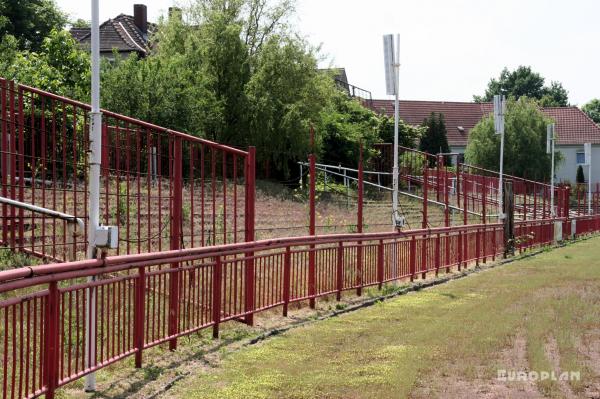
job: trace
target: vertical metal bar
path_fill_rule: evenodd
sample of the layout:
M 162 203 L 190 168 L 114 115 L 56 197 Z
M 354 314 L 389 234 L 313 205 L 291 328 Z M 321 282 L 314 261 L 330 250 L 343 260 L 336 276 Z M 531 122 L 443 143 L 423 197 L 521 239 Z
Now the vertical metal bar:
M 315 198 L 316 176 L 316 159 L 314 154 L 309 154 L 309 161 L 310 176 L 309 187 L 309 235 L 314 236 L 316 232 L 316 219 Z M 308 290 L 310 308 L 314 309 L 316 305 L 315 297 L 314 296 L 316 291 L 315 282 L 315 255 L 314 251 L 315 247 L 312 243 L 309 250 Z M 312 133 L 312 126 L 311 128 L 311 135 Z
M 246 221 L 245 242 L 251 242 L 255 240 L 255 208 L 256 188 L 255 183 L 256 165 L 256 151 L 255 147 L 249 147 L 246 163 L 246 172 L 247 170 L 245 196 L 246 194 L 246 214 L 245 212 Z M 253 312 L 255 309 L 255 285 L 254 252 L 246 253 L 245 268 L 245 279 L 244 283 L 245 289 L 245 300 L 244 307 L 246 315 L 245 318 L 245 323 L 251 326 L 253 325 Z
M 358 178 L 358 200 L 357 223 L 357 233 L 363 233 L 363 192 L 364 188 L 363 163 L 363 151 L 362 144 L 361 142 L 359 153 Z M 357 271 L 356 275 L 357 293 L 358 297 L 362 295 L 363 275 L 363 250 L 362 241 L 358 241 L 357 254 Z
M 182 162 L 182 141 L 181 137 L 174 138 L 173 152 L 173 191 L 172 208 L 171 235 L 170 250 L 178 250 L 181 248 L 181 230 L 182 208 Z M 170 274 L 169 281 L 170 285 L 169 292 L 169 318 L 168 322 L 169 328 L 168 335 L 172 336 L 178 333 L 179 295 L 179 278 L 180 272 L 178 271 Z M 177 347 L 177 339 L 173 338 L 169 340 L 169 349 L 174 351 Z M 171 269 L 179 269 L 179 263 L 175 262 L 171 264 Z
M 287 246 L 285 251 L 284 258 L 284 271 L 283 294 L 283 316 L 287 318 L 288 312 L 288 307 L 290 299 L 290 293 L 291 259 L 291 253 L 290 248 L 291 247 Z
M 343 290 L 343 264 L 344 248 L 343 243 L 341 240 L 338 244 L 337 251 L 336 274 L 336 300 L 339 301 L 341 300 L 341 294 Z
M 384 247 L 383 240 L 380 240 L 377 246 L 377 279 L 379 283 L 378 286 L 379 290 L 383 289 L 382 288 L 384 277 Z
M 458 246 L 458 271 L 461 271 L 461 268 L 464 256 L 463 253 L 464 248 L 463 245 L 463 237 L 462 228 L 458 230 L 458 242 L 457 240 Z
M 219 328 L 221 313 L 221 287 L 222 283 L 221 279 L 222 267 L 221 257 L 217 256 L 215 259 L 215 264 L 213 268 L 212 289 L 213 296 L 212 297 L 212 308 L 213 312 L 212 316 L 213 320 L 213 338 L 218 338 L 219 334 Z
M 487 223 L 486 209 L 487 195 L 487 180 L 485 175 L 483 176 L 482 193 L 482 214 L 483 224 Z
M 422 213 L 423 211 L 422 220 L 422 228 L 427 228 L 428 224 L 428 165 L 428 159 L 427 155 L 423 155 L 424 159 L 423 172 L 423 194 Z
M 440 259 L 441 245 L 440 234 L 438 233 L 435 238 L 436 242 L 435 251 L 435 273 L 437 277 L 438 275 L 440 266 L 441 258 Z
M 51 282 L 49 285 L 48 297 L 46 302 L 45 313 L 46 317 L 44 321 L 46 334 L 45 333 L 44 370 L 44 383 L 47 387 L 46 398 L 52 399 L 58 384 L 58 376 L 57 372 L 59 367 L 58 348 L 59 305 L 59 294 L 57 282 Z
M 410 272 L 410 281 L 414 281 L 414 280 L 416 273 L 416 237 L 413 235 L 410 242 L 410 252 L 409 256 Z
M 462 185 L 463 193 L 463 224 L 466 225 L 468 224 L 468 208 L 467 193 L 467 189 L 466 185 L 467 181 L 465 176 L 464 165 L 461 166 L 463 166 L 462 170 L 462 174 L 463 180 L 462 178 L 463 187 Z
M 135 293 L 135 299 L 134 318 L 135 322 L 134 329 L 134 335 L 136 351 L 135 356 L 135 368 L 142 368 L 142 357 L 144 345 L 144 333 L 145 311 L 145 286 L 146 282 L 145 275 L 145 267 L 138 267 L 138 276 L 136 280 Z

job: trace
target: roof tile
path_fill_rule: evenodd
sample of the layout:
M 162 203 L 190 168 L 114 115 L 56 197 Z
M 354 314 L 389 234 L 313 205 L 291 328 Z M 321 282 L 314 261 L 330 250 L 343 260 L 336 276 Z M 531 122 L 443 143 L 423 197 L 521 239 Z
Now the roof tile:
M 420 101 L 400 100 L 400 118 L 411 125 L 420 125 L 432 112 L 444 114 L 449 144 L 453 146 L 466 146 L 471 129 L 485 116 L 492 112 L 492 103 L 429 101 Z M 583 111 L 576 107 L 547 107 L 540 110 L 555 120 L 558 138 L 557 145 L 579 145 L 588 142 L 600 145 L 600 127 L 593 122 Z M 377 112 L 392 117 L 394 113 L 394 100 L 379 100 L 373 99 L 370 107 Z M 459 132 L 459 127 L 464 128 L 464 133 Z

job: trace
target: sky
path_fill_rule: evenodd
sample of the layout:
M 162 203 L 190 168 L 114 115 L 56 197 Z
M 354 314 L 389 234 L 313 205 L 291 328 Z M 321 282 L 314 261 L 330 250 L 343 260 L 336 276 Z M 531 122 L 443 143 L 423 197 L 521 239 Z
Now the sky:
M 598 40 L 600 36 L 600 1 L 593 0 L 337 0 L 297 0 L 297 11 L 291 22 L 295 27 L 312 45 L 321 46 L 321 67 L 345 67 L 350 83 L 372 92 L 373 98 L 389 98 L 385 93 L 382 34 L 399 33 L 401 45 L 400 98 L 411 100 L 471 101 L 474 94 L 483 94 L 490 78 L 498 76 L 505 66 L 512 70 L 520 65 L 528 65 L 545 77 L 548 85 L 552 80 L 560 81 L 568 91 L 571 104 L 582 105 L 593 98 L 600 98 L 600 55 Z M 100 0 L 101 22 L 120 13 L 133 14 L 133 3 L 147 4 L 149 21 L 155 21 L 173 5 L 174 0 Z M 59 7 L 75 18 L 90 19 L 90 8 L 86 0 L 56 0 Z

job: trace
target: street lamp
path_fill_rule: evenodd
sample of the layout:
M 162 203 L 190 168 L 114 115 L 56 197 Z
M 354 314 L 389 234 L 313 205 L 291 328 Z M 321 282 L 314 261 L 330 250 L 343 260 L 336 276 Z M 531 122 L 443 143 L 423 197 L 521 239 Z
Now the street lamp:
M 503 206 L 503 171 L 504 139 L 505 134 L 504 124 L 504 120 L 506 109 L 505 95 L 494 95 L 493 103 L 494 107 L 494 116 L 495 132 L 500 135 L 500 150 L 499 173 L 499 219 L 504 219 L 505 217 Z
M 555 213 L 554 196 L 554 177 L 555 173 L 554 169 L 555 165 L 555 138 L 556 140 L 555 131 L 555 124 L 553 123 L 547 125 L 547 153 L 551 155 L 551 196 L 550 200 L 551 212 L 551 216 L 553 219 L 556 215 Z

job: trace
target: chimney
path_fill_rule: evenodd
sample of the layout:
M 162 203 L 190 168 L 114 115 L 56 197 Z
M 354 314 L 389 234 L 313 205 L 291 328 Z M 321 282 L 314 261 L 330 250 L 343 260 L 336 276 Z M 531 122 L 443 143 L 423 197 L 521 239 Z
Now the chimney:
M 147 9 L 146 5 L 142 4 L 134 4 L 134 21 L 135 25 L 139 28 L 144 35 L 147 34 L 148 27 L 147 20 Z
M 180 21 L 182 20 L 182 9 L 178 7 L 169 7 L 168 11 L 169 19 L 174 18 L 175 18 Z

